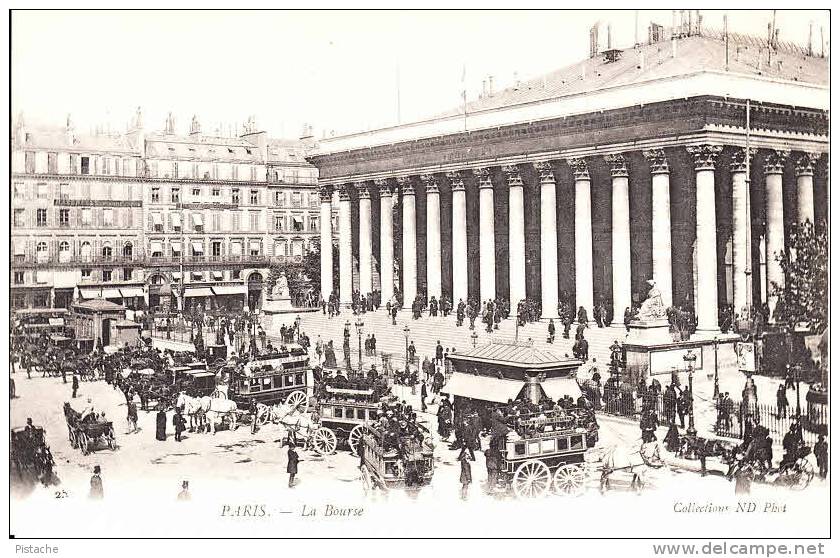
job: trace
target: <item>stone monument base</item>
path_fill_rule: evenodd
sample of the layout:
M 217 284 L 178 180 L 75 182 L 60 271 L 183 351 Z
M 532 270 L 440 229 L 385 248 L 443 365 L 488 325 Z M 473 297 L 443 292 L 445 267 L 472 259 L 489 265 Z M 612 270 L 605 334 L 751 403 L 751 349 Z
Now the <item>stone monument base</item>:
M 632 322 L 624 344 L 626 355 L 626 379 L 635 385 L 642 377 L 649 385 L 651 377 L 657 377 L 663 386 L 669 384 L 672 373 L 683 375 L 689 365 L 684 357 L 690 352 L 694 356 L 693 367 L 697 376 L 713 374 L 716 367 L 720 375 L 729 371 L 737 371 L 737 361 L 735 353 L 735 342 L 739 340 L 738 336 L 731 334 L 725 334 L 694 336 L 688 340 L 675 339 L 669 330 L 668 322 L 664 319 L 641 322 Z

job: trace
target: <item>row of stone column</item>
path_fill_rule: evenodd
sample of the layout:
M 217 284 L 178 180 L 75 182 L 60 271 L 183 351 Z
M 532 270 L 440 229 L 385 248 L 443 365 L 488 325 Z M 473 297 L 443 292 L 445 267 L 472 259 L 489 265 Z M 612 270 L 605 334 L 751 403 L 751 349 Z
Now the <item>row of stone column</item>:
M 493 186 L 488 167 L 446 173 L 452 189 L 452 243 L 453 301 L 468 299 L 465 173 L 472 172 L 477 181 L 479 196 L 479 291 L 482 301 L 506 294 L 513 305 L 526 297 L 525 264 L 524 186 L 519 165 L 502 167 L 509 190 L 509 293 L 498 293 L 495 282 L 496 259 Z M 697 301 L 698 330 L 717 331 L 717 230 L 715 210 L 715 166 L 723 147 L 718 145 L 687 146 L 694 160 L 697 217 L 696 221 Z M 612 179 L 612 269 L 613 313 L 617 320 L 632 303 L 628 159 L 624 153 L 605 155 Z M 663 148 L 643 151 L 651 172 L 652 218 L 652 274 L 666 306 L 672 305 L 672 268 L 670 191 L 670 168 Z M 557 219 L 557 186 L 551 161 L 533 163 L 539 178 L 542 318 L 557 318 L 558 300 Z M 586 158 L 567 159 L 574 177 L 575 253 L 575 303 L 589 310 L 593 307 L 593 263 L 591 181 Z M 747 165 L 756 152 L 737 148 L 730 163 L 732 194 L 734 305 L 737 311 L 746 305 L 748 296 L 746 274 L 750 252 Z M 784 284 L 784 275 L 774 255 L 784 250 L 784 228 L 782 174 L 789 151 L 772 151 L 764 160 L 767 223 L 766 240 L 767 283 Z M 442 285 L 440 189 L 437 176 L 430 174 L 419 176 L 426 190 L 427 296 L 441 298 Z M 417 293 L 416 208 L 414 184 L 408 175 L 395 178 L 402 194 L 403 302 L 409 308 Z M 393 296 L 393 193 L 386 178 L 373 181 L 380 194 L 380 260 L 382 301 Z M 360 182 L 354 184 L 359 194 L 359 238 L 360 292 L 373 291 L 371 201 L 368 183 Z M 340 299 L 343 304 L 352 301 L 351 202 L 347 185 L 339 189 L 339 235 Z M 818 154 L 804 153 L 795 162 L 799 221 L 814 220 L 813 171 Z M 321 247 L 332 245 L 332 186 L 321 188 Z M 332 250 L 321 250 L 322 294 L 326 299 L 332 291 Z

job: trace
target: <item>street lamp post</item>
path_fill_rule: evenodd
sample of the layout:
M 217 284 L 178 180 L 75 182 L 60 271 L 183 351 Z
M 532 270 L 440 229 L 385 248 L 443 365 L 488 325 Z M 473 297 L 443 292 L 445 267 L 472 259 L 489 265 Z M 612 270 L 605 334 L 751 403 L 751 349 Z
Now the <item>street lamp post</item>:
M 687 368 L 689 376 L 689 395 L 690 403 L 688 411 L 689 415 L 689 424 L 685 434 L 690 437 L 696 437 L 697 433 L 694 422 L 694 409 L 693 386 L 693 380 L 694 364 L 697 358 L 690 348 L 683 357 L 687 364 Z
M 717 401 L 720 395 L 719 382 L 718 359 L 718 338 L 715 334 L 714 341 L 715 362 L 714 379 L 714 387 L 713 398 Z
M 473 347 L 475 348 L 477 344 L 478 334 L 474 330 L 471 336 L 473 343 Z
M 362 346 L 361 337 L 364 323 L 359 316 L 354 324 L 356 328 L 358 337 L 359 361 L 359 371 L 361 374 L 362 368 Z
M 295 319 L 295 325 L 297 341 L 299 342 L 300 340 L 300 331 L 301 317 L 298 315 Z
M 796 399 L 797 397 L 796 406 L 796 414 L 798 418 L 801 417 L 800 387 L 800 383 L 801 365 L 796 363 L 793 368 L 796 393 Z
M 410 329 L 407 324 L 403 330 L 405 337 L 405 360 L 407 366 L 409 362 L 408 350 L 409 342 L 409 337 Z

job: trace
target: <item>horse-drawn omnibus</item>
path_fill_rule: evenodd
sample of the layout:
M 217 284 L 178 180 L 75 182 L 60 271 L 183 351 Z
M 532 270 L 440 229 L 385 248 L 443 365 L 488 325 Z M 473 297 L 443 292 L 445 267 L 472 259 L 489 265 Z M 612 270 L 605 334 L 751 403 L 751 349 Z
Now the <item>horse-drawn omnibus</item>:
M 321 425 L 333 431 L 338 439 L 346 442 L 351 452 L 357 456 L 359 443 L 366 430 L 366 425 L 379 419 L 380 399 L 389 393 L 387 382 L 370 380 L 360 376 L 352 376 L 348 379 L 342 374 L 322 380 L 318 387 L 316 395 Z
M 312 373 L 307 352 L 302 346 L 294 344 L 281 345 L 276 352 L 258 356 L 231 374 L 227 392 L 228 398 L 236 402 L 240 409 L 248 409 L 253 401 L 267 405 L 282 403 L 306 409 L 312 392 Z
M 434 474 L 434 446 L 431 441 L 431 434 L 425 426 L 417 424 L 422 439 L 411 437 L 400 438 L 396 443 L 388 443 L 387 433 L 374 425 L 365 429 L 358 443 L 358 450 L 361 460 L 361 479 L 366 494 L 378 489 L 386 492 L 391 489 L 398 488 L 417 490 L 430 484 Z

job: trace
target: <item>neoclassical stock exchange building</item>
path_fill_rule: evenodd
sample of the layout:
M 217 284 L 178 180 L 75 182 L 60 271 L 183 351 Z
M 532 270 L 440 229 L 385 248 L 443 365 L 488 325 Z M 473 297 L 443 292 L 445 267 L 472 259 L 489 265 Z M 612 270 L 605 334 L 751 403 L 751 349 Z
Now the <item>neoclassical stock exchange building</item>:
M 681 33 L 623 50 L 593 48 L 590 59 L 500 91 L 486 90 L 479 99 L 448 114 L 418 122 L 322 140 L 309 159 L 318 169 L 321 195 L 321 246 L 338 245 L 339 285 L 332 284 L 333 252 L 321 249 L 322 295 L 338 292 L 341 302 L 350 302 L 353 289 L 364 293 L 381 288 L 383 302 L 399 288 L 408 307 L 417 293 L 461 299 L 507 298 L 513 307 L 525 296 L 541 302 L 543 318 L 556 317 L 560 294 L 589 311 L 601 300 L 620 321 L 626 307 L 644 297 L 652 277 L 667 304 L 691 305 L 697 313 L 698 333 L 718 331 L 718 306 L 768 302 L 771 282 L 784 283 L 783 273 L 773 254 L 783 251 L 789 229 L 804 219 L 825 227 L 828 203 L 828 60 L 808 48 L 758 39 L 697 30 Z M 335 202 L 338 206 L 337 228 L 328 226 Z

